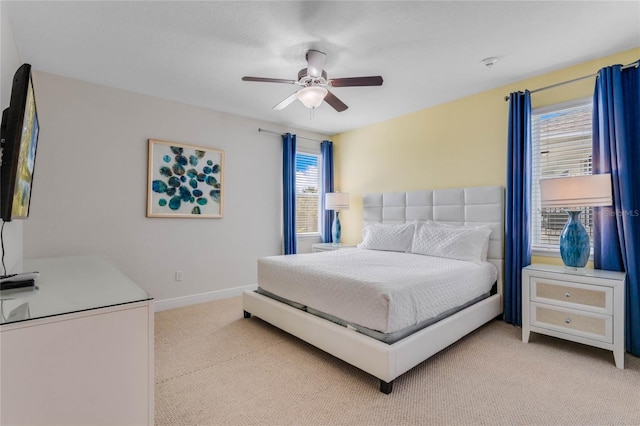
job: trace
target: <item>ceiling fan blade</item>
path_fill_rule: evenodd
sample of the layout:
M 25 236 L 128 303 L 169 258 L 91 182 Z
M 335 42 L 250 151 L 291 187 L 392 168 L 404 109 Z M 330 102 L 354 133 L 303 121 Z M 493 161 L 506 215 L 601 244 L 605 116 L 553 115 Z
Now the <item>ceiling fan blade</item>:
M 335 96 L 332 92 L 328 91 L 327 95 L 325 96 L 324 101 L 334 108 L 336 111 L 341 112 L 347 109 L 348 107 L 347 105 L 343 103 L 340 99 Z
M 274 110 L 282 110 L 297 99 L 297 92 L 295 92 L 281 102 L 273 107 Z
M 242 81 L 264 82 L 283 83 L 291 84 L 295 84 L 297 82 L 296 80 L 284 79 L 266 78 L 256 77 L 244 76 L 246 77 L 242 77 Z
M 382 76 L 368 76 L 366 77 L 361 77 L 341 78 L 331 79 L 330 84 L 334 87 L 364 86 L 381 86 L 383 82 Z
M 312 77 L 319 77 L 321 76 L 326 58 L 326 54 L 317 50 L 308 50 L 306 57 L 308 65 L 307 67 L 308 75 Z

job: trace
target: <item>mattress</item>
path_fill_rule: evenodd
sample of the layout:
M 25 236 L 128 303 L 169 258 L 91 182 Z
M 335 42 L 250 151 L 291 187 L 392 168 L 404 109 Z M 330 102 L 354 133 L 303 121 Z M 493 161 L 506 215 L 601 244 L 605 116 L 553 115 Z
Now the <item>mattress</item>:
M 478 263 L 415 254 L 350 248 L 316 253 L 266 257 L 258 260 L 258 283 L 259 289 L 286 301 L 290 301 L 299 307 L 385 334 L 390 334 L 417 326 L 476 300 L 489 293 L 497 278 L 497 269 L 489 262 Z

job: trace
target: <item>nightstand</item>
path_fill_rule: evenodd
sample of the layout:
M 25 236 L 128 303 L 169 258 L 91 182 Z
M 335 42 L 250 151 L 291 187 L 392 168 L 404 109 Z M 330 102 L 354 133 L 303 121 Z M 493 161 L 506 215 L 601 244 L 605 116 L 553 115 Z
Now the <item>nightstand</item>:
M 352 248 L 356 246 L 350 245 L 337 244 L 329 243 L 318 243 L 312 245 L 312 251 L 315 252 L 329 251 L 338 250 L 346 248 Z
M 613 351 L 616 367 L 623 369 L 625 348 L 624 317 L 625 273 L 612 271 L 588 269 L 573 270 L 562 266 L 535 264 L 523 268 L 522 275 L 522 341 L 528 343 L 530 332 L 543 334 Z

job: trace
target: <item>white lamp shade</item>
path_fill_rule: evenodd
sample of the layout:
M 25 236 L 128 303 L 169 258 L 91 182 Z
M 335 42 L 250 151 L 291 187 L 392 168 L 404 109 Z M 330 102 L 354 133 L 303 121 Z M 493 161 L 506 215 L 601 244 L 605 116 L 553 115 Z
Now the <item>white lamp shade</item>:
M 321 104 L 328 92 L 326 88 L 318 86 L 310 86 L 302 89 L 297 92 L 297 97 L 306 107 L 311 109 L 316 108 Z
M 325 193 L 325 210 L 349 210 L 349 193 L 339 193 Z
M 545 179 L 539 180 L 542 207 L 589 207 L 608 206 L 612 205 L 611 180 L 611 174 L 601 174 Z

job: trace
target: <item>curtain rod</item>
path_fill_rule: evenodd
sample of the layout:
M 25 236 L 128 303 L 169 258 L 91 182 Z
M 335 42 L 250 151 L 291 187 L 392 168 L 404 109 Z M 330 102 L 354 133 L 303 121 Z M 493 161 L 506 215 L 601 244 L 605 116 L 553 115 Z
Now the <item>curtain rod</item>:
M 282 136 L 283 133 L 261 128 L 258 128 L 258 132 L 263 132 L 272 134 Z M 305 137 L 296 135 L 296 138 L 303 139 L 315 142 L 323 142 L 323 140 L 319 140 Z
M 587 75 L 570 80 L 558 83 L 540 88 L 536 89 L 530 91 L 531 94 L 542 91 L 554 88 L 560 86 L 583 80 L 589 78 L 595 77 L 599 74 L 594 74 Z M 627 69 L 632 67 L 637 68 L 640 62 L 640 61 L 635 61 L 637 62 L 621 67 L 621 70 Z M 507 101 L 509 100 L 509 96 L 505 96 L 504 100 Z

